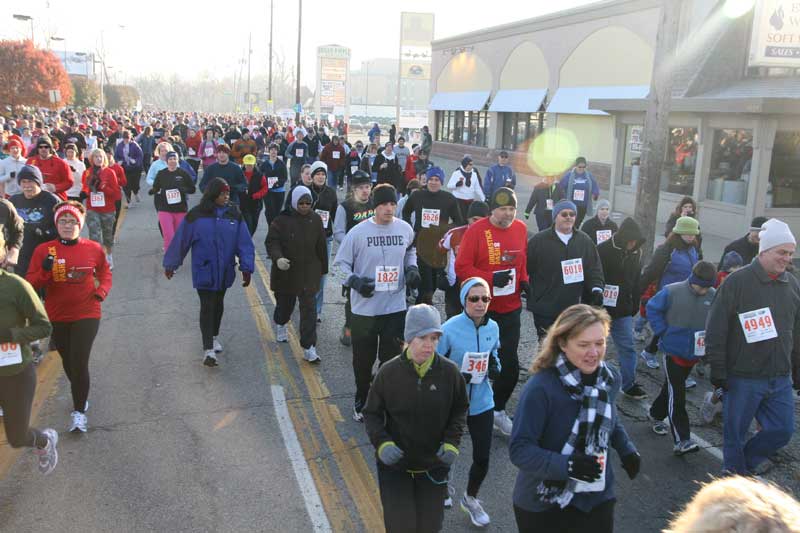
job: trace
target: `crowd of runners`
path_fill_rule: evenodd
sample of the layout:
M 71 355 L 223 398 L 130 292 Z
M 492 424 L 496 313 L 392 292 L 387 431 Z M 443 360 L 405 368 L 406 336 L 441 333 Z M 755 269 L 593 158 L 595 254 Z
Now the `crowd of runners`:
M 702 528 L 716 520 L 759 520 L 748 500 L 769 497 L 788 531 L 800 531 L 800 507 L 789 497 L 755 479 L 761 464 L 793 438 L 796 394 L 800 382 L 800 284 L 792 272 L 796 241 L 786 222 L 756 216 L 745 236 L 729 244 L 718 263 L 704 259 L 696 202 L 688 196 L 678 204 L 667 225 L 666 239 L 645 262 L 640 248 L 648 239 L 634 218 L 612 221 L 609 206 L 582 156 L 561 176 L 549 176 L 534 187 L 523 216 L 535 215 L 538 232 L 531 237 L 518 214 L 517 177 L 505 151 L 483 177 L 467 155 L 453 171 L 431 160 L 432 138 L 425 126 L 412 144 L 393 127 L 385 141 L 376 124 L 366 141 L 349 139 L 346 124 L 183 112 L 105 112 L 69 109 L 62 112 L 38 111 L 0 116 L 3 152 L 0 166 L 0 406 L 9 446 L 32 448 L 42 473 L 51 473 L 58 461 L 58 431 L 29 426 L 38 364 L 48 349 L 58 351 L 71 390 L 72 409 L 63 430 L 84 434 L 89 427 L 90 355 L 102 322 L 102 304 L 112 290 L 117 224 L 122 209 L 145 209 L 142 197 L 153 196 L 153 231 L 163 243 L 163 270 L 167 280 L 189 271 L 199 300 L 200 364 L 218 367 L 225 297 L 240 272 L 243 287 L 250 285 L 258 249 L 268 257 L 277 342 L 286 342 L 295 305 L 299 308 L 298 338 L 307 364 L 318 365 L 327 355 L 318 336 L 327 282 L 344 279 L 345 319 L 338 341 L 352 349 L 352 421 L 363 424 L 374 450 L 386 531 L 440 531 L 446 509 L 457 504 L 474 526 L 485 527 L 492 521 L 478 496 L 487 475 L 494 432 L 508 439 L 510 461 L 518 468 L 512 505 L 492 512 L 513 511 L 519 531 L 613 531 L 615 502 L 614 473 L 608 453 L 614 449 L 628 478 L 635 479 L 644 461 L 615 408 L 620 395 L 643 401 L 648 395 L 636 380 L 638 359 L 651 369 L 663 369 L 663 386 L 648 411 L 654 433 L 671 436 L 676 457 L 700 450 L 691 433 L 685 392 L 706 376 L 714 386 L 701 407 L 702 420 L 723 419 L 723 473 L 731 476 L 706 487 L 673 526 L 675 531 L 734 531 Z M 511 400 L 520 379 L 519 349 L 523 308 L 532 314 L 539 346 L 513 412 Z M 450 470 L 469 467 L 466 487 L 452 487 Z M 465 429 L 471 441 L 472 461 L 458 457 Z M 263 249 L 253 240 L 263 214 L 267 230 Z M 705 508 L 723 500 L 731 504 L 711 517 Z M 607 338 L 613 339 L 617 360 L 606 360 Z M 435 306 L 437 290 L 443 292 L 444 308 Z M 649 341 L 638 355 L 633 341 Z

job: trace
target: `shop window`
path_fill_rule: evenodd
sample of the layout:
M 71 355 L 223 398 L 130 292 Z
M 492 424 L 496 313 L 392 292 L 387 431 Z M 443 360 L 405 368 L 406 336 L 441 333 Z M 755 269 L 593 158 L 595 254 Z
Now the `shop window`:
M 707 198 L 716 201 L 745 206 L 751 173 L 751 167 L 753 151 L 753 134 L 751 129 L 715 129 L 713 139 Z
M 534 138 L 543 131 L 546 123 L 545 113 L 503 113 L 502 148 L 506 150 L 520 150 L 524 149 L 524 145 Z
M 697 129 L 685 127 L 672 127 L 669 133 L 669 141 L 667 147 L 667 155 L 661 182 L 661 190 L 682 195 L 692 196 L 694 192 L 694 184 L 697 156 L 697 149 L 699 137 Z
M 800 207 L 800 130 L 790 132 L 777 132 L 772 152 L 766 203 L 766 208 L 795 208 Z
M 623 167 L 620 183 L 623 185 L 629 185 L 635 189 L 637 185 L 640 169 L 641 157 L 643 141 L 643 125 L 626 125 Z
M 477 146 L 486 146 L 487 133 L 490 126 L 490 121 L 488 111 L 484 110 L 479 112 L 447 111 L 437 111 L 436 141 Z

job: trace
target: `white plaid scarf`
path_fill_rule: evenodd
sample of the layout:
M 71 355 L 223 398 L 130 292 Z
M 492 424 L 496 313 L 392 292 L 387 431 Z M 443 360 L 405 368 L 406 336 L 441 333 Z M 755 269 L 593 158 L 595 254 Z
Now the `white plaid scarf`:
M 561 454 L 569 456 L 576 450 L 589 455 L 599 455 L 607 449 L 612 427 L 612 407 L 609 401 L 609 392 L 614 380 L 613 375 L 603 361 L 599 365 L 596 382 L 592 385 L 583 385 L 581 372 L 562 353 L 558 357 L 555 364 L 561 383 L 573 399 L 581 403 L 580 411 L 573 425 L 570 436 L 562 448 Z M 571 478 L 566 481 L 543 481 L 537 489 L 544 502 L 557 504 L 562 508 L 566 507 L 572 499 L 577 481 Z

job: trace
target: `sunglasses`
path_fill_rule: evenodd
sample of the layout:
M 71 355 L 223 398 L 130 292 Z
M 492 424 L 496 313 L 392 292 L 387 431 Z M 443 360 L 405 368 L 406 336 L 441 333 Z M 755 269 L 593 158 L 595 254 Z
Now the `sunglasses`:
M 576 213 L 572 212 L 569 212 L 563 211 L 559 214 L 564 218 L 574 218 L 576 217 Z
M 489 303 L 492 299 L 491 297 L 487 296 L 479 296 L 475 295 L 477 296 L 468 296 L 467 299 L 470 303 L 477 303 L 481 301 L 484 303 Z

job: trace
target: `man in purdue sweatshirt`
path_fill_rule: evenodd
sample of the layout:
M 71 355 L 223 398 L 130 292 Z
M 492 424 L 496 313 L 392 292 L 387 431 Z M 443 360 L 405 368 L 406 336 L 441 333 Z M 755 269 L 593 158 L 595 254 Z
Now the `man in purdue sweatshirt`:
M 353 361 L 356 389 L 353 417 L 357 421 L 364 421 L 361 411 L 366 401 L 372 379 L 372 368 L 377 354 L 381 364 L 399 354 L 402 349 L 406 307 L 406 286 L 417 288 L 421 280 L 416 261 L 416 252 L 413 246 L 414 234 L 410 225 L 401 219 L 395 217 L 397 197 L 395 188 L 388 184 L 380 184 L 373 191 L 374 216 L 347 233 L 341 243 L 334 263 L 344 274 L 351 291 L 352 318 L 351 322 Z

